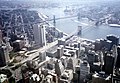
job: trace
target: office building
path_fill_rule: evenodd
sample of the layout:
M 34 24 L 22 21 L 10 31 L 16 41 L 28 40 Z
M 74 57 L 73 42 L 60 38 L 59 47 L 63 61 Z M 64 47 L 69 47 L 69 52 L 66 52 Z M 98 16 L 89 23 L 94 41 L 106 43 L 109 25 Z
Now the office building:
M 99 72 L 101 73 L 96 73 L 92 75 L 92 83 L 112 83 L 111 80 L 111 76 L 107 75 L 103 72 Z
M 19 67 L 19 68 L 14 70 L 13 77 L 15 78 L 15 82 L 17 83 L 21 83 L 21 82 L 23 78 L 22 79 L 21 67 Z
M 68 59 L 66 56 L 62 56 L 60 60 L 61 60 L 62 63 L 65 68 L 67 67 L 67 63 Z
M 48 61 L 47 66 L 48 69 L 53 70 L 55 68 L 54 59 L 50 59 L 50 61 Z
M 105 57 L 104 61 L 105 65 L 104 63 L 105 68 L 104 66 L 105 70 L 105 73 L 108 74 L 108 75 L 113 73 L 114 63 L 115 58 L 114 57 L 112 54 L 107 54 Z
M 106 38 L 111 41 L 112 41 L 113 46 L 114 45 L 118 45 L 119 43 L 119 37 L 115 35 L 107 35 L 107 37 Z
M 87 80 L 87 75 L 91 74 L 90 73 L 90 67 L 87 61 L 85 59 L 84 61 L 80 63 L 80 82 L 82 83 Z
M 29 83 L 40 83 L 40 79 L 41 80 L 39 76 L 40 75 L 34 74 L 30 77 Z
M 57 50 L 57 58 L 60 59 L 63 55 L 63 45 L 62 45 L 58 47 Z
M 46 36 L 45 29 L 45 25 L 35 24 L 33 26 L 33 31 L 35 44 L 35 47 L 42 47 L 46 45 Z
M 58 59 L 55 63 L 55 73 L 59 76 L 63 73 L 64 69 L 64 66 L 63 66 L 61 61 L 59 60 Z
M 110 51 L 112 47 L 112 41 L 103 39 L 97 39 L 95 42 L 95 51 L 99 51 L 99 50 L 103 49 L 107 51 Z
M 9 55 L 9 54 L 8 50 L 6 46 L 0 46 L 0 66 L 4 66 L 8 64 L 10 60 Z
M 46 56 L 51 57 L 57 57 L 58 56 L 57 51 L 58 46 L 54 46 L 52 47 L 46 51 Z
M 14 51 L 18 51 L 22 49 L 25 45 L 25 42 L 22 40 L 17 40 L 13 42 L 13 47 Z
M 67 69 L 70 69 L 74 71 L 75 69 L 75 65 L 76 67 L 77 62 L 75 58 L 69 58 L 67 64 Z
M 102 47 L 105 49 L 103 50 L 110 51 L 112 47 L 112 41 L 108 40 L 104 40 L 106 39 L 102 40 L 101 39 Z
M 9 83 L 8 80 L 7 75 L 1 74 L 0 75 L 0 83 Z
M 117 49 L 117 53 L 118 55 L 117 54 L 116 66 L 118 68 L 120 68 L 120 46 L 118 46 Z
M 71 81 L 73 78 L 73 70 L 66 70 L 62 73 L 59 83 L 71 83 Z
M 39 55 L 40 62 L 41 62 L 45 60 L 46 60 L 46 52 L 40 52 Z
M 58 45 L 65 45 L 65 39 L 61 38 L 62 39 L 58 39 Z
M 96 39 L 95 44 L 95 51 L 101 50 L 102 46 L 101 41 L 100 43 L 100 39 Z
M 77 34 L 79 37 L 82 33 L 82 26 L 78 26 L 78 30 Z
M 2 31 L 0 29 L 0 47 L 2 44 Z
M 53 78 L 53 76 L 51 75 L 47 75 L 43 83 L 54 83 Z

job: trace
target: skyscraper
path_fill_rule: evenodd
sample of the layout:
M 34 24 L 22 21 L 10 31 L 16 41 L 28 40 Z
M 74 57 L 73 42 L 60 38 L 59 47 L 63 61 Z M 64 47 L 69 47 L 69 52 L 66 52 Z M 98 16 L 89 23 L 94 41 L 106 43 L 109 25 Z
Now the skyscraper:
M 105 65 L 105 73 L 108 74 L 108 75 L 113 73 L 114 61 L 115 58 L 114 58 L 113 54 L 107 54 L 105 57 L 105 61 L 104 59 Z
M 118 55 L 117 54 L 116 66 L 118 68 L 120 68 L 120 46 L 118 46 L 117 49 L 117 53 Z
M 33 30 L 34 36 L 35 46 L 40 47 L 44 47 L 42 46 L 46 45 L 46 40 L 45 29 L 45 25 L 35 24 L 33 26 Z
M 0 46 L 0 66 L 5 66 L 8 62 L 9 64 L 10 57 L 9 59 L 9 54 L 8 50 L 6 46 Z
M 2 43 L 2 31 L 0 29 L 0 46 Z

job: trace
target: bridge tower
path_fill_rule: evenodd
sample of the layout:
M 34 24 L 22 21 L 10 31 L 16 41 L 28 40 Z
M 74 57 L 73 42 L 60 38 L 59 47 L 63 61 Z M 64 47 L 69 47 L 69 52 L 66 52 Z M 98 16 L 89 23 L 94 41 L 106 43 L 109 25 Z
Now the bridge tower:
M 78 26 L 77 33 L 78 36 L 81 36 L 82 32 L 82 26 Z
M 77 16 L 78 17 L 78 21 L 80 21 L 80 13 L 78 13 Z
M 56 25 L 55 14 L 54 16 L 53 14 L 53 23 L 55 27 Z

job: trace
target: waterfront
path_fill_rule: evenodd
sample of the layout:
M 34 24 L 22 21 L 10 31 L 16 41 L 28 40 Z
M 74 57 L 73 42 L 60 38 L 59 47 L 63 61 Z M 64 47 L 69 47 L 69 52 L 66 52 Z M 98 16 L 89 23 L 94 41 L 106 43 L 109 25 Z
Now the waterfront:
M 66 0 L 58 6 L 58 2 L 63 0 L 57 0 L 57 3 L 55 2 L 56 0 L 27 0 L 20 2 L 22 0 L 13 0 L 15 1 L 9 0 L 3 0 L 0 6 L 1 10 L 0 11 L 0 83 L 102 83 L 120 83 L 120 46 L 119 37 L 120 28 L 113 26 L 120 25 L 120 9 L 119 3 L 117 9 L 115 4 L 107 5 L 111 2 L 107 0 L 107 4 L 100 4 L 99 2 L 103 3 L 106 0 L 94 0 L 97 2 L 96 7 L 88 1 L 92 1 L 92 0 L 84 1 L 88 4 L 82 6 L 82 4 L 74 3 L 76 1 L 80 3 L 85 0 Z M 113 24 L 112 27 L 109 27 L 109 24 Z M 114 35 L 108 35 L 110 34 L 116 34 Z M 94 41 L 95 39 L 99 40 Z M 103 38 L 99 39 L 98 38 Z
M 94 40 L 100 38 L 104 38 L 107 36 L 105 35 L 114 34 L 120 36 L 119 31 L 120 33 L 120 28 L 115 28 L 117 27 L 113 28 L 115 27 L 110 27 L 106 25 L 102 25 L 95 27 L 97 26 L 86 25 L 88 26 L 84 26 L 82 30 L 82 34 L 81 37 L 90 39 Z M 56 27 L 62 31 L 63 31 L 68 34 L 69 34 L 76 30 L 79 25 L 81 25 L 81 23 L 73 21 L 78 19 L 76 18 L 78 17 L 74 17 L 72 18 L 63 19 L 59 20 L 56 20 Z M 41 12 L 46 15 L 50 17 L 48 18 L 53 18 L 53 14 L 54 16 L 55 14 L 56 18 L 63 17 L 67 16 L 64 14 L 64 11 L 65 7 L 61 7 L 59 8 L 47 8 L 43 9 L 39 8 L 33 9 L 31 10 L 35 10 L 41 13 Z M 52 20 L 50 23 L 54 24 L 53 23 Z

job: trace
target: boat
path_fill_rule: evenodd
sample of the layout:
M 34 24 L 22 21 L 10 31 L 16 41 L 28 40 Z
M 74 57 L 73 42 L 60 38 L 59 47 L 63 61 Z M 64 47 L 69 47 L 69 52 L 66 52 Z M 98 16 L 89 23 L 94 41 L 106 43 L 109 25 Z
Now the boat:
M 111 27 L 115 27 L 120 28 L 120 25 L 118 24 L 107 24 Z

